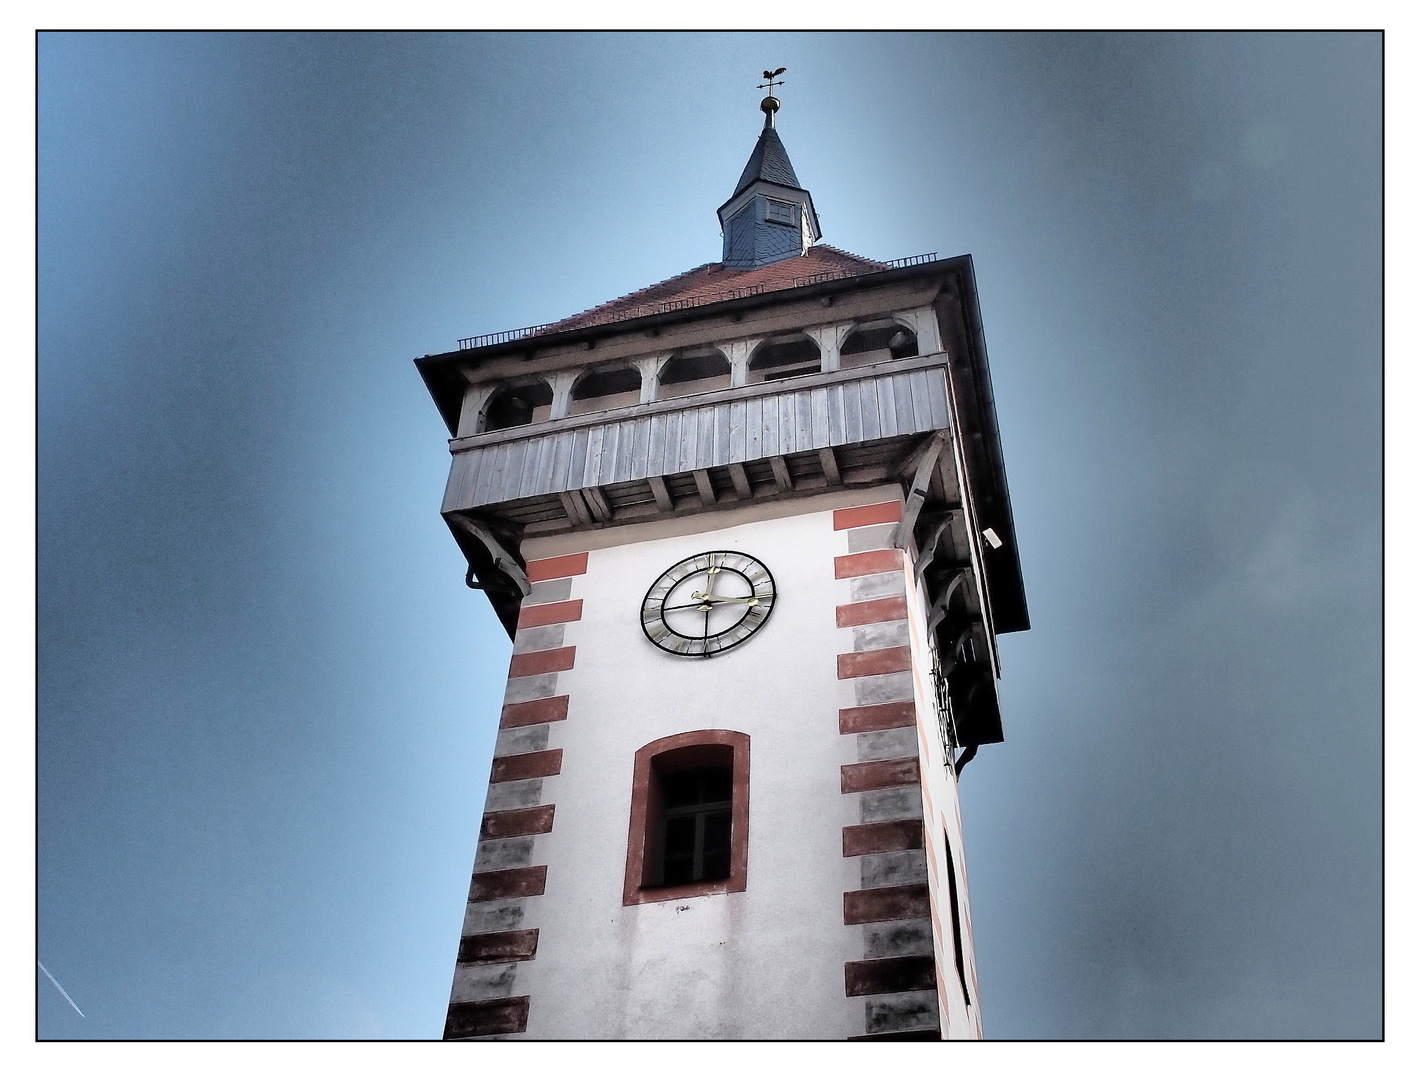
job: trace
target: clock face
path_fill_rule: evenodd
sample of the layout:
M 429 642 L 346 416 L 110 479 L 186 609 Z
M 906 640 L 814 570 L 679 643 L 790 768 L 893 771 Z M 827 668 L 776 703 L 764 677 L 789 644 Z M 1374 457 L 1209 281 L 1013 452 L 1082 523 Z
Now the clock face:
M 775 599 L 774 579 L 765 564 L 745 554 L 731 551 L 710 551 L 682 560 L 663 573 L 648 590 L 641 609 L 641 624 L 650 641 L 665 651 L 684 656 L 709 657 L 741 644 L 762 627 L 772 611 Z

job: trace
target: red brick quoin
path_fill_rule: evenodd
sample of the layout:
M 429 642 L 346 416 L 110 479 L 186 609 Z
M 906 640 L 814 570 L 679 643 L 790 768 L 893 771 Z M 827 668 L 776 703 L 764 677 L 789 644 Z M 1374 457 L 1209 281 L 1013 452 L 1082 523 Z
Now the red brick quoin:
M 917 721 L 913 702 L 896 702 L 839 709 L 839 721 L 840 733 L 846 735 L 903 727 L 913 727 Z
M 539 699 L 505 705 L 502 710 L 500 724 L 501 728 L 510 728 L 564 720 L 567 716 L 569 696 L 563 695 L 555 697 Z
M 569 670 L 574 667 L 576 646 L 569 646 L 562 648 L 516 654 L 512 656 L 509 671 L 510 678 Z
M 457 963 L 504 963 L 530 960 L 534 958 L 537 950 L 539 929 L 530 929 L 487 933 L 461 937 Z
M 842 837 L 843 853 L 845 857 L 901 850 L 919 850 L 924 848 L 923 823 L 921 819 L 903 820 L 844 826 Z
M 463 1003 L 453 1003 L 449 1009 L 444 1029 L 443 1040 L 449 1040 L 491 1035 L 524 1032 L 527 1025 L 529 1006 L 529 997 L 515 997 Z
M 839 654 L 837 661 L 837 678 L 842 679 L 907 671 L 912 667 L 911 653 L 908 645 L 872 650 Z
M 901 569 L 903 554 L 900 550 L 892 548 L 876 550 L 835 557 L 835 578 L 841 579 Z
M 542 834 L 552 831 L 555 807 L 553 803 L 534 807 L 488 812 L 483 815 L 479 839 L 484 840 Z
M 897 500 L 883 503 L 837 510 L 833 513 L 833 527 L 836 532 L 862 526 L 897 522 L 901 520 L 901 505 Z
M 588 553 L 577 553 L 558 557 L 527 561 L 526 571 L 528 579 L 533 582 L 578 575 L 586 572 Z
M 470 900 L 475 902 L 540 895 L 544 894 L 547 868 L 543 865 L 472 874 Z
M 844 907 L 844 923 L 848 925 L 922 917 L 926 917 L 931 913 L 927 885 L 891 886 L 847 892 L 843 895 Z
M 842 765 L 841 770 L 841 793 L 848 793 L 866 791 L 920 783 L 919 762 L 918 757 L 909 757 Z
M 906 600 L 902 595 L 836 606 L 836 619 L 837 627 L 843 628 L 880 622 L 897 621 L 906 618 L 907 612 Z
M 495 783 L 552 776 L 560 774 L 563 752 L 561 748 L 493 758 L 490 782 Z
M 522 608 L 518 620 L 518 629 L 523 629 L 558 623 L 578 621 L 582 618 L 582 599 L 574 599 L 531 606 Z

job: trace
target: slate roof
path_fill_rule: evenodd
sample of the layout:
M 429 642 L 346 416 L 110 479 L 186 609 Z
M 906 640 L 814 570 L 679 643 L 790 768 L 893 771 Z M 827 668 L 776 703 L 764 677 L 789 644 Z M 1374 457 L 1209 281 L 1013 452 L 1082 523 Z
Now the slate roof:
M 781 140 L 774 127 L 766 126 L 762 131 L 731 198 L 734 198 L 756 180 L 764 180 L 790 187 L 800 189 L 800 185 Z
M 706 264 L 545 327 L 537 332 L 544 334 L 603 324 L 760 293 L 788 289 L 819 281 L 867 274 L 889 269 L 886 263 L 860 257 L 823 244 L 815 244 L 803 255 L 757 267 L 727 267 L 720 263 Z

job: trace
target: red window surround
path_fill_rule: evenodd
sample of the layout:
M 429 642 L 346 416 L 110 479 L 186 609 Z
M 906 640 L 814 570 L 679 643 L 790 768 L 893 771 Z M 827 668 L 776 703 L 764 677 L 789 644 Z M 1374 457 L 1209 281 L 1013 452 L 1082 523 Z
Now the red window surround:
M 632 799 L 623 901 L 625 906 L 746 890 L 747 870 L 749 790 L 749 735 L 725 730 L 702 730 L 665 737 L 643 746 L 635 755 Z M 655 835 L 662 816 L 659 777 L 667 773 L 730 762 L 732 772 L 730 877 L 723 879 L 666 886 L 644 885 L 647 869 L 655 866 L 662 838 Z

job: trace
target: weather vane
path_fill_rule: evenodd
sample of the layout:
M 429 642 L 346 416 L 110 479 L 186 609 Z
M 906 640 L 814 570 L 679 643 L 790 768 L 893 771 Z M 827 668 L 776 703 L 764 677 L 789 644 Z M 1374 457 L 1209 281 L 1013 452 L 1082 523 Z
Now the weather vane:
M 763 71 L 763 78 L 767 81 L 756 88 L 761 89 L 767 89 L 770 96 L 774 96 L 774 88 L 778 85 L 783 85 L 784 81 L 776 78 L 787 70 L 784 66 L 773 70 L 767 70 Z

